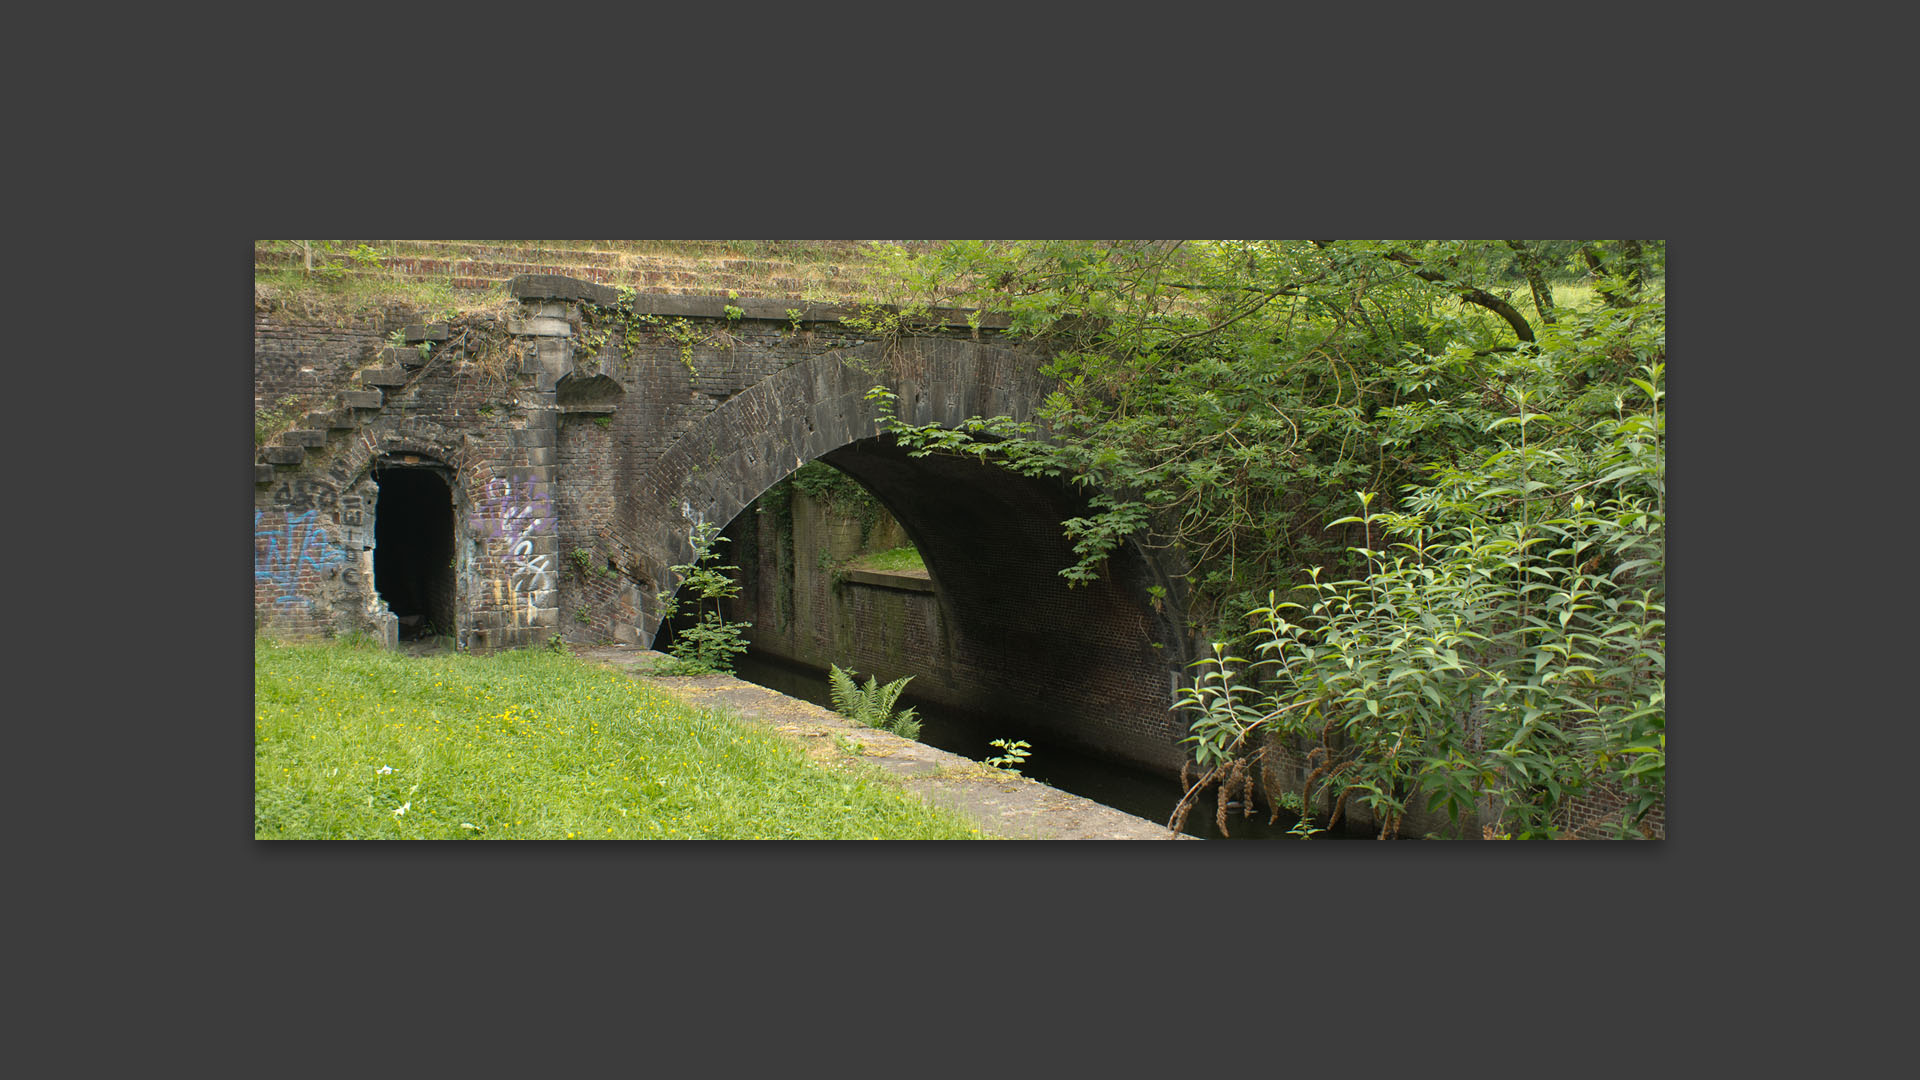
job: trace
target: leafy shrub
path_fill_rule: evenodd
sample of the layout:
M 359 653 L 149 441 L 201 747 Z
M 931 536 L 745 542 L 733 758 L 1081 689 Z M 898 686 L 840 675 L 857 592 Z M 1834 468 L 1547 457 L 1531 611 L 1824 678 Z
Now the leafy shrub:
M 739 567 L 718 563 L 717 545 L 728 541 L 717 526 L 704 521 L 695 527 L 691 539 L 695 554 L 690 562 L 670 568 L 682 577 L 681 589 L 664 607 L 664 617 L 671 618 L 690 595 L 697 615 L 694 624 L 677 632 L 670 652 L 678 662 L 670 674 L 731 673 L 734 657 L 749 648 L 743 632 L 753 624 L 725 620 L 719 602 L 739 594 L 740 587 L 731 576 Z
M 1251 753 L 1256 730 L 1318 742 L 1303 800 L 1322 790 L 1334 796 L 1335 818 L 1356 795 L 1383 823 L 1383 835 L 1397 828 L 1415 791 L 1456 819 L 1484 799 L 1499 808 L 1498 832 L 1522 838 L 1563 836 L 1572 797 L 1604 782 L 1624 797 L 1616 832 L 1625 838 L 1663 798 L 1665 769 L 1664 368 L 1650 363 L 1631 382 L 1643 395 L 1639 410 L 1594 426 L 1594 446 L 1569 438 L 1548 446 L 1527 440 L 1528 427 L 1554 418 L 1531 411 L 1523 394 L 1516 415 L 1495 425 L 1515 428 L 1517 437 L 1469 468 L 1439 467 L 1434 484 L 1411 493 L 1404 514 L 1375 515 L 1362 495 L 1365 577 L 1324 583 L 1316 570 L 1303 603 L 1277 599 L 1253 611 L 1254 665 L 1216 647 L 1196 685 L 1182 694 L 1198 763 L 1215 769 Z M 1381 528 L 1400 539 L 1389 552 L 1371 546 Z M 1235 684 L 1251 668 L 1259 673 L 1259 686 Z

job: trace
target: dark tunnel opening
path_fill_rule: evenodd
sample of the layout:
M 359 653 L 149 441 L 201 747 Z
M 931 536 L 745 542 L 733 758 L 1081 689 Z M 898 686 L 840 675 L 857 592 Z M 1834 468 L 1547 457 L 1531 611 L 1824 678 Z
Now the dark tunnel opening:
M 455 634 L 456 614 L 454 502 L 449 484 L 434 467 L 385 465 L 375 469 L 379 490 L 375 520 L 374 574 L 376 591 L 399 621 L 399 638 L 405 641 Z
M 824 671 L 831 662 L 885 680 L 915 674 L 908 695 L 975 712 L 1028 717 L 1054 739 L 1163 771 L 1177 772 L 1184 755 L 1168 706 L 1181 643 L 1168 615 L 1157 610 L 1149 591 L 1162 573 L 1129 547 L 1114 552 L 1098 582 L 1071 589 L 1059 572 L 1076 558 L 1061 521 L 1086 511 L 1084 495 L 1059 482 L 1029 478 L 974 460 L 948 455 L 915 458 L 888 438 L 870 438 L 825 454 L 819 460 L 855 481 L 885 507 L 924 560 L 926 583 L 877 581 L 842 559 L 845 543 L 820 530 L 802 538 L 808 524 L 763 498 L 729 523 L 723 561 L 740 566 L 746 592 L 727 617 L 757 624 L 745 633 L 755 652 Z M 654 647 L 668 652 L 686 625 L 685 613 L 663 625 Z

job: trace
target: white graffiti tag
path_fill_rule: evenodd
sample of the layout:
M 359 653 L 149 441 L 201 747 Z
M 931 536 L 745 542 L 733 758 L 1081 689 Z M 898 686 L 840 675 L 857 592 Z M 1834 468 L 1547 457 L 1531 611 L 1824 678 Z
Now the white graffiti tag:
M 523 606 L 527 622 L 533 622 L 534 594 L 553 587 L 554 555 L 534 553 L 536 537 L 553 534 L 552 500 L 537 481 L 497 479 L 489 481 L 472 521 L 476 532 L 489 538 L 486 545 L 497 566 L 503 571 L 508 596 L 499 597 L 501 577 L 494 577 L 496 598 L 504 600 L 513 614 L 515 625 L 519 625 Z

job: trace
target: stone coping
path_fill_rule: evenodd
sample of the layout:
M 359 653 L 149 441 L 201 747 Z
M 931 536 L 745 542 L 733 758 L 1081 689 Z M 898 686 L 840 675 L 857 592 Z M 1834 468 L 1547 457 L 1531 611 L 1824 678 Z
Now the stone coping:
M 846 582 L 905 591 L 931 593 L 935 591 L 930 575 L 848 568 L 840 572 Z
M 788 322 L 794 319 L 792 312 L 799 312 L 799 322 L 838 322 L 842 317 L 859 313 L 860 309 L 852 305 L 827 304 L 772 298 L 703 296 L 672 294 L 636 293 L 633 298 L 633 310 L 640 314 L 686 317 L 727 318 L 729 305 L 741 312 L 743 318 Z M 510 295 L 520 300 L 567 300 L 591 302 L 606 307 L 617 306 L 621 296 L 615 288 L 560 275 L 521 274 L 508 281 Z M 943 327 L 969 327 L 969 310 L 938 307 L 930 312 L 936 323 Z M 1010 323 L 1010 316 L 987 312 L 979 317 L 981 329 L 1005 329 Z M 893 305 L 878 305 L 884 311 L 898 310 Z

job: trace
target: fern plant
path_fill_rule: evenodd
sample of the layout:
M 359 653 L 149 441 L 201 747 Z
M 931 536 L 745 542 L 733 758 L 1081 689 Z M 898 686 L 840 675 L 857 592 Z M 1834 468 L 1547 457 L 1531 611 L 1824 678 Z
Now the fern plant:
M 911 707 L 895 713 L 894 706 L 912 676 L 906 676 L 884 685 L 879 684 L 877 676 L 869 676 L 864 687 L 856 683 L 856 672 L 844 670 L 833 664 L 829 674 L 830 695 L 835 711 L 866 726 L 887 730 L 908 739 L 916 739 L 922 726 Z

